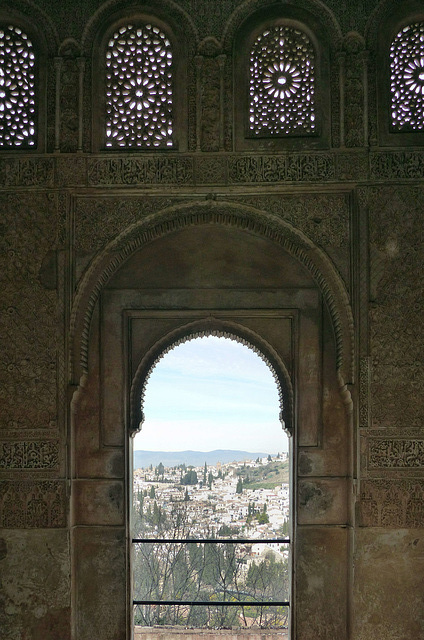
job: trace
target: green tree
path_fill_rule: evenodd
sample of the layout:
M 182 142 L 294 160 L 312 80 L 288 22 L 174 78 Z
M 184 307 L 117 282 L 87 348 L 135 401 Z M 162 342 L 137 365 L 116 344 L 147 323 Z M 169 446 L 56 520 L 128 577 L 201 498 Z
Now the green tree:
M 156 495 L 155 489 L 154 485 L 151 485 L 150 491 L 149 495 L 150 499 L 154 499 Z
M 193 469 L 189 469 L 191 470 L 187 471 L 181 480 L 181 484 L 186 485 L 194 485 L 198 483 L 198 479 L 196 471 Z
M 207 464 L 205 460 L 205 463 L 203 473 L 203 484 L 206 485 L 207 481 Z
M 263 512 L 256 514 L 256 516 L 255 516 L 257 520 L 260 525 L 267 524 L 269 523 L 269 517 L 266 513 Z
M 236 488 L 236 492 L 237 494 L 241 494 L 243 491 L 243 481 L 241 477 L 239 477 Z
M 212 471 L 210 471 L 208 475 L 208 482 L 209 490 L 210 488 L 211 490 L 214 479 L 214 477 Z

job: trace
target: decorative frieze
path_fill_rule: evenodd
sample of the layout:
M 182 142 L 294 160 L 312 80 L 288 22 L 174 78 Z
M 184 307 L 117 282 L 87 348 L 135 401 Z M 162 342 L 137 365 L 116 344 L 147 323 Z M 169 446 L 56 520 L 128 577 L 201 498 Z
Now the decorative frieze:
M 308 154 L 292 153 L 294 154 L 274 155 L 233 155 L 228 157 L 228 180 L 230 184 L 253 183 L 268 183 L 308 181 L 323 181 L 335 179 L 335 160 L 334 155 L 324 153 Z
M 384 478 L 386 479 L 368 479 L 361 482 L 361 499 L 358 505 L 359 526 L 398 528 L 402 527 L 419 528 L 424 527 L 424 479 L 406 479 L 402 480 Z
M 418 151 L 401 151 L 379 152 L 371 154 L 370 159 L 370 177 L 378 179 L 422 179 L 424 176 L 424 152 Z
M 33 186 L 54 187 L 54 163 L 53 158 L 45 158 L 37 157 L 31 158 L 5 157 L 0 159 L 0 185 L 3 187 L 29 187 Z
M 370 469 L 375 468 L 399 468 L 424 467 L 424 439 L 419 440 L 403 439 L 391 439 L 369 438 L 368 449 L 368 466 Z
M 185 186 L 217 184 L 231 185 L 266 184 L 289 182 L 315 182 L 372 180 L 414 180 L 424 178 L 424 154 L 419 151 L 389 151 L 366 153 L 362 149 L 347 151 L 301 153 L 297 152 L 274 154 L 217 153 L 210 156 L 203 154 L 180 154 L 164 152 L 160 155 L 140 154 L 136 156 L 106 155 L 88 156 L 67 154 L 48 157 L 35 156 L 29 157 L 5 157 L 0 159 L 0 186 L 13 187 L 120 186 Z M 213 133 L 206 128 L 210 125 L 202 125 L 202 144 L 210 150 L 215 150 L 216 140 L 220 140 L 219 127 L 215 122 Z
M 28 441 L 14 442 L 4 441 L 0 443 L 0 470 L 25 470 L 29 469 L 34 470 L 46 470 L 57 469 L 59 465 L 59 441 Z
M 0 528 L 60 528 L 66 526 L 66 496 L 65 483 L 61 481 L 42 481 L 38 482 L 27 481 L 0 483 Z
M 182 185 L 193 182 L 193 159 L 189 157 L 148 156 L 133 158 L 117 156 L 113 158 L 107 157 L 88 161 L 88 185 L 165 185 Z

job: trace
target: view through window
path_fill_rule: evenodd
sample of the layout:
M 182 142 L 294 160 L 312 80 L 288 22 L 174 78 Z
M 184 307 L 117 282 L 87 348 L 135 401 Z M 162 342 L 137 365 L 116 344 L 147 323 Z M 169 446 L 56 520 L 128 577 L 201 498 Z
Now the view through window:
M 213 336 L 188 340 L 168 352 L 154 367 L 147 384 L 144 397 L 144 424 L 134 443 L 133 512 L 133 590 L 135 637 L 142 638 L 142 627 L 166 625 L 200 628 L 279 629 L 281 638 L 287 637 L 290 587 L 290 512 L 288 439 L 279 420 L 280 403 L 277 384 L 269 367 L 252 349 L 234 340 Z

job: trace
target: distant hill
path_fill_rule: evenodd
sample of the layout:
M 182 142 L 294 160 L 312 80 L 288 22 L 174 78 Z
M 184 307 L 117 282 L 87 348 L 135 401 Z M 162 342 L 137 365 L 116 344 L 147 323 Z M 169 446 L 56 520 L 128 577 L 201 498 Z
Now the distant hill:
M 157 466 L 161 461 L 165 467 L 172 467 L 184 463 L 187 465 L 199 466 L 204 465 L 205 461 L 209 465 L 214 465 L 219 462 L 226 463 L 235 461 L 254 460 L 259 457 L 266 457 L 269 453 L 261 452 L 250 452 L 235 450 L 217 450 L 206 452 L 192 451 L 190 450 L 178 452 L 164 452 L 136 450 L 134 453 L 134 469 L 141 468 L 145 468 L 151 465 Z

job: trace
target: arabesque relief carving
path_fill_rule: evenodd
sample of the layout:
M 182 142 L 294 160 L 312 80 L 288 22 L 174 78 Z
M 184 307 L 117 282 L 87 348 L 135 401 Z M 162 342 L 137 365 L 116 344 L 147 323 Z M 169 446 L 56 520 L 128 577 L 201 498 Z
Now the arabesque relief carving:
M 11 482 L 7 481 L 0 483 L 0 528 L 54 528 L 66 526 L 66 502 L 65 483 L 61 481 L 45 481 L 36 482 L 30 481 Z
M 28 187 L 32 186 L 53 187 L 54 181 L 54 162 L 52 158 L 35 157 L 33 158 L 4 157 L 0 159 L 0 184 L 4 187 L 8 187 L 23 186 Z
M 255 183 L 268 183 L 286 181 L 325 181 L 335 178 L 335 164 L 333 155 L 323 153 L 311 154 L 304 154 L 294 153 L 282 155 L 245 155 L 229 156 L 228 161 L 228 180 L 230 184 Z
M 169 154 L 159 156 L 139 153 L 130 157 L 97 155 L 93 156 L 80 155 L 74 157 L 67 155 L 46 158 L 41 156 L 25 157 L 11 156 L 0 158 L 0 182 L 6 187 L 41 187 L 92 186 L 102 188 L 112 186 L 174 185 L 178 187 L 214 184 L 215 177 L 217 184 L 229 185 L 268 184 L 308 182 L 331 182 L 365 180 L 371 177 L 376 180 L 396 179 L 413 180 L 424 177 L 424 160 L 421 153 L 409 151 L 389 151 L 365 153 L 353 149 L 349 152 L 330 152 L 263 154 L 247 155 L 243 153 L 236 154 L 218 153 L 212 157 L 193 154 Z M 214 129 L 213 140 L 218 132 Z
M 375 438 L 369 437 L 368 442 L 368 465 L 370 469 L 377 468 L 424 468 L 424 440 L 400 439 L 391 439 Z
M 0 397 L 2 404 L 0 429 L 32 429 L 55 428 L 57 423 L 56 392 L 56 313 L 57 295 L 55 290 L 46 288 L 40 280 L 44 260 L 56 245 L 56 207 L 55 196 L 39 193 L 16 192 L 1 197 L 2 222 L 0 238 L 0 251 L 7 259 L 0 274 L 1 297 L 0 330 L 2 344 L 1 355 L 2 371 L 0 375 Z M 49 273 L 43 279 L 49 280 Z M 19 287 L 19 295 L 15 294 Z
M 135 158 L 120 158 L 115 156 L 114 158 L 91 159 L 88 162 L 88 184 L 93 185 L 120 185 L 163 184 L 181 185 L 193 182 L 193 163 L 192 158 L 184 157 L 146 156 Z
M 376 152 L 370 155 L 370 177 L 380 179 L 420 179 L 424 178 L 424 154 L 420 151 L 393 151 L 391 152 Z
M 344 43 L 344 80 L 345 102 L 344 125 L 345 129 L 344 134 L 344 139 L 346 147 L 360 147 L 364 145 L 364 108 L 365 92 L 367 89 L 364 85 L 364 63 L 366 64 L 363 40 L 359 34 L 350 32 L 346 37 Z
M 23 441 L 21 442 L 0 442 L 0 470 L 27 469 L 57 469 L 59 464 L 59 441 Z
M 415 285 L 424 279 L 424 259 L 422 237 L 422 212 L 424 208 L 424 190 L 420 187 L 395 186 L 370 189 L 368 205 L 370 230 L 370 274 L 372 301 L 370 316 L 372 367 L 371 391 L 373 422 L 374 427 L 404 426 L 419 427 L 423 425 L 422 405 L 412 399 L 420 397 L 424 382 L 424 371 L 416 346 L 424 342 L 424 324 L 422 310 L 424 303 L 424 293 L 422 287 Z
M 419 479 L 393 480 L 386 478 L 384 479 L 372 479 L 363 480 L 361 484 L 361 501 L 359 505 L 359 520 L 361 526 L 398 528 L 403 527 L 419 528 L 424 526 L 424 481 Z
M 101 250 L 109 242 L 130 226 L 138 221 L 167 207 L 180 203 L 182 198 L 171 198 L 151 196 L 147 197 L 130 197 L 86 198 L 76 198 L 74 211 L 75 223 L 75 240 L 74 247 L 76 251 L 93 252 Z

